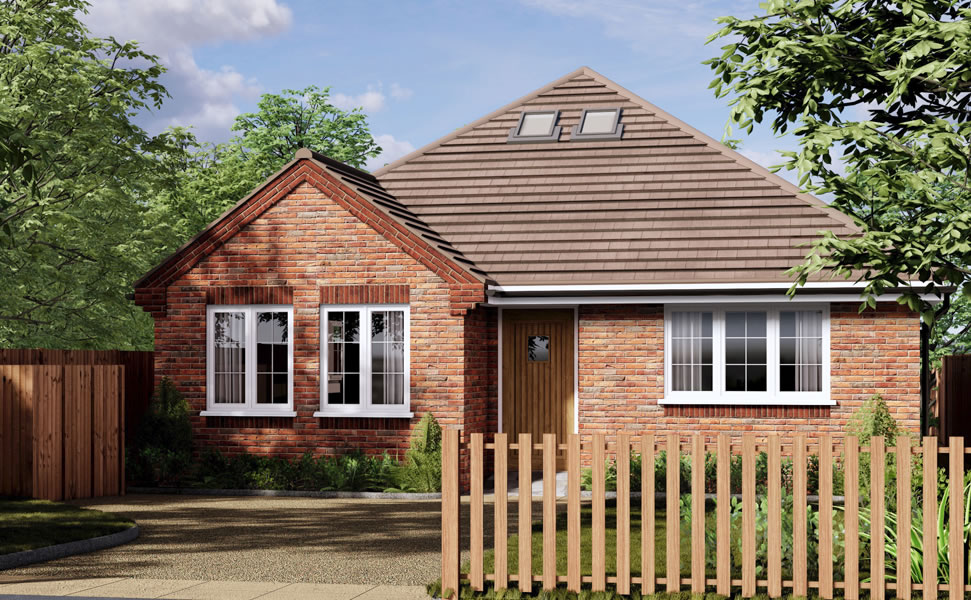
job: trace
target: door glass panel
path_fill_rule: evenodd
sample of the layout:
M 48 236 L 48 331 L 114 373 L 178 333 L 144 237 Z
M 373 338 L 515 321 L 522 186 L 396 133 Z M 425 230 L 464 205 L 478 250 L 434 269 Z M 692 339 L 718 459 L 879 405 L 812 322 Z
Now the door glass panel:
M 550 359 L 550 336 L 528 336 L 527 347 L 529 362 L 548 362 Z

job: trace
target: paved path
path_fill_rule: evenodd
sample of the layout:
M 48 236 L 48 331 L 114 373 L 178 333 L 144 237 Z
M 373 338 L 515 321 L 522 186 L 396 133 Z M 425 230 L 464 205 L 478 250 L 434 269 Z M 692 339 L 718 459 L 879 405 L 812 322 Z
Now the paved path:
M 421 600 L 428 598 L 422 586 L 406 586 L 256 582 L 208 581 L 119 578 L 49 579 L 0 575 L 0 600 L 20 598 L 38 600 L 70 597 L 78 599 L 100 600 L 107 598 L 158 598 L 190 600 L 334 600 Z
M 190 581 L 201 595 L 212 581 L 244 582 L 244 586 L 298 584 L 354 584 L 360 595 L 377 586 L 423 586 L 438 577 L 440 565 L 440 501 L 360 500 L 264 497 L 225 497 L 161 495 L 131 495 L 126 497 L 91 500 L 76 504 L 123 514 L 136 520 L 142 532 L 138 540 L 119 547 L 2 572 L 0 576 L 82 581 L 103 578 L 113 586 L 118 579 Z

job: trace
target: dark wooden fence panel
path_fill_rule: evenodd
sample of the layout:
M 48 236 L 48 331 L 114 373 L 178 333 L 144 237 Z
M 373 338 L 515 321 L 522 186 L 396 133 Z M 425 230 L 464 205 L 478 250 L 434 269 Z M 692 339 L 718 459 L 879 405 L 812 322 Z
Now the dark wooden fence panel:
M 124 416 L 127 441 L 136 433 L 137 427 L 149 404 L 154 388 L 154 353 L 145 351 L 21 349 L 0 349 L 0 365 L 119 365 L 125 367 L 124 394 L 126 403 Z
M 952 436 L 963 437 L 966 445 L 971 445 L 971 355 L 955 355 L 943 357 L 941 367 L 937 375 L 937 410 L 939 418 L 939 438 L 942 445 L 947 445 Z

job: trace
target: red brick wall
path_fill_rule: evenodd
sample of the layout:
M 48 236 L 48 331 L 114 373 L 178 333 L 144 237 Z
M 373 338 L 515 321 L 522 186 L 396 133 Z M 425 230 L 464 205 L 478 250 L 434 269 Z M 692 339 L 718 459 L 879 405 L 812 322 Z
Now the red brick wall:
M 359 448 L 375 455 L 384 451 L 398 453 L 406 447 L 411 428 L 425 412 L 432 412 L 444 427 L 463 427 L 470 418 L 477 428 L 483 426 L 482 398 L 493 392 L 488 381 L 489 368 L 495 371 L 487 350 L 489 335 L 494 339 L 494 316 L 484 309 L 474 309 L 466 315 L 454 313 L 449 284 L 311 185 L 300 185 L 166 288 L 167 311 L 156 315 L 156 376 L 173 378 L 196 414 L 193 418 L 197 443 L 231 453 L 241 451 L 297 456 L 304 452 L 337 453 Z M 362 418 L 314 418 L 311 414 L 319 409 L 319 307 L 322 297 L 341 303 L 348 299 L 395 302 L 405 299 L 411 306 L 411 407 L 414 419 Z M 278 291 L 264 295 L 278 300 L 282 289 L 291 297 L 294 311 L 294 418 L 198 417 L 198 412 L 206 408 L 206 299 L 225 301 L 254 298 L 269 287 Z M 462 341 L 469 334 L 477 343 L 467 349 Z M 465 410 L 467 396 L 471 399 L 469 415 Z
M 858 303 L 831 305 L 831 398 L 838 403 L 832 407 L 658 406 L 664 392 L 663 307 L 644 305 L 579 307 L 579 421 L 581 434 L 613 433 L 622 428 L 632 431 L 648 431 L 656 434 L 702 432 L 709 434 L 750 432 L 791 434 L 801 432 L 810 436 L 823 432 L 840 436 L 851 413 L 874 393 L 882 394 L 899 425 L 907 431 L 918 432 L 920 409 L 920 327 L 917 315 L 894 303 L 881 303 L 877 309 L 858 314 Z

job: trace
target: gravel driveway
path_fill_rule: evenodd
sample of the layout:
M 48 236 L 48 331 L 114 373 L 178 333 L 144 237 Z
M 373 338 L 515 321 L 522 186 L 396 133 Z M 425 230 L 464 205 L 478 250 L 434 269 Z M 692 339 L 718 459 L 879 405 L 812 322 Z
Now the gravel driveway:
M 38 577 L 132 577 L 136 578 L 405 585 L 423 585 L 438 577 L 440 568 L 441 528 L 440 501 L 360 500 L 297 498 L 183 496 L 173 495 L 131 495 L 124 497 L 76 502 L 80 505 L 119 513 L 135 519 L 142 531 L 137 541 L 115 548 L 4 572 L 4 574 Z

